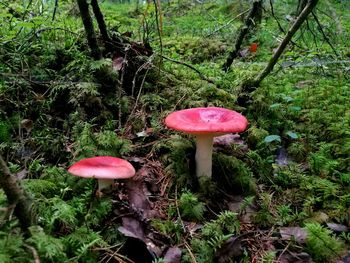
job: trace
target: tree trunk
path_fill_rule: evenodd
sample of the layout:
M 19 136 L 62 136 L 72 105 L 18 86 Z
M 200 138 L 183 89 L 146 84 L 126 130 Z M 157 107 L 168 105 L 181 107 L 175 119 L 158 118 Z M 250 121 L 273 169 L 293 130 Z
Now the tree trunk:
M 256 79 L 256 82 L 258 86 L 262 80 L 272 71 L 279 58 L 291 40 L 294 35 L 298 30 L 317 4 L 319 0 L 309 0 L 309 1 L 300 15 L 288 31 L 285 37 L 270 60 L 268 64 L 265 68 Z
M 245 20 L 245 24 L 240 30 L 235 42 L 234 49 L 229 55 L 226 61 L 222 67 L 222 68 L 226 73 L 232 64 L 234 59 L 239 56 L 239 51 L 241 48 L 244 39 L 249 32 L 250 27 L 254 25 L 255 23 L 259 23 L 261 22 L 262 14 L 262 0 L 254 0 L 252 7 L 248 15 Z
M 262 71 L 254 81 L 250 80 L 243 84 L 242 91 L 242 95 L 238 99 L 238 104 L 245 107 L 250 97 L 249 93 L 253 92 L 260 84 L 265 77 L 272 71 L 278 60 L 289 43 L 292 39 L 292 38 L 306 20 L 308 16 L 313 10 L 317 4 L 319 0 L 309 0 L 307 4 L 299 16 L 291 27 L 275 52 L 268 63 L 268 64 Z
M 77 0 L 78 5 L 80 13 L 83 23 L 88 42 L 88 44 L 91 50 L 91 56 L 96 60 L 102 59 L 102 55 L 99 47 L 97 41 L 93 25 L 93 22 L 89 12 L 89 8 L 86 0 Z
M 28 227 L 32 226 L 35 222 L 34 216 L 32 213 L 32 201 L 20 185 L 17 178 L 12 174 L 10 172 L 6 164 L 1 155 L 0 156 L 0 186 L 4 191 L 7 197 L 9 207 L 13 207 L 14 213 L 18 219 L 20 223 L 21 227 L 23 231 L 27 231 Z
M 100 32 L 105 45 L 106 46 L 108 46 L 110 42 L 110 37 L 109 37 L 107 29 L 102 12 L 101 11 L 97 0 L 91 0 L 91 4 L 95 17 L 97 21 Z
M 306 6 L 308 2 L 308 0 L 298 0 L 297 12 L 296 14 L 298 17 Z

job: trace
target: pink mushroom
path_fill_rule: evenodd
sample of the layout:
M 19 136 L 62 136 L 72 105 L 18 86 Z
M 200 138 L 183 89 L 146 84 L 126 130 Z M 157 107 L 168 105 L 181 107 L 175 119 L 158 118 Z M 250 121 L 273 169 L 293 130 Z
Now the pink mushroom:
M 68 172 L 76 176 L 87 178 L 94 178 L 98 179 L 98 190 L 100 191 L 103 189 L 110 187 L 113 183 L 114 179 L 122 179 L 129 178 L 135 175 L 135 170 L 133 166 L 127 161 L 119 158 L 107 156 L 99 156 L 95 157 L 83 159 L 72 165 L 68 170 Z
M 195 135 L 196 137 L 196 174 L 198 178 L 202 176 L 211 177 L 212 173 L 212 162 L 213 140 L 214 137 L 228 133 L 241 132 L 245 130 L 248 124 L 247 118 L 235 111 L 223 108 L 213 107 L 208 107 L 206 108 L 195 108 L 182 110 L 169 114 L 165 120 L 166 126 L 172 129 Z

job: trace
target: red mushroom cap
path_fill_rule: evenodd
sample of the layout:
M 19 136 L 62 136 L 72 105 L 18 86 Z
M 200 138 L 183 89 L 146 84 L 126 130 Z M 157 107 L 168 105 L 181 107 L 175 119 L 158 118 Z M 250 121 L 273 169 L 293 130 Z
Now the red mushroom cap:
M 172 129 L 185 132 L 191 134 L 211 134 L 218 135 L 226 133 L 237 132 L 241 132 L 245 130 L 248 124 L 247 120 L 244 116 L 239 113 L 235 111 L 223 108 L 215 107 L 210 107 L 204 108 L 195 108 L 182 110 L 174 112 L 170 114 L 166 117 L 165 122 L 166 126 Z
M 99 156 L 97 157 L 87 158 L 79 161 L 71 166 L 68 170 L 71 174 L 78 176 L 87 178 L 106 179 L 118 179 L 129 178 L 135 175 L 135 170 L 133 166 L 127 161 L 119 158 L 107 156 Z

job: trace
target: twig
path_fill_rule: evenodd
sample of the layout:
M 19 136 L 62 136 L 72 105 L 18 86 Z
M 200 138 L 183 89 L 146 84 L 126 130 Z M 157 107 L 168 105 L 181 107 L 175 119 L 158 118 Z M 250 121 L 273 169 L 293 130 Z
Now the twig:
M 316 47 L 318 46 L 317 43 L 317 38 L 315 34 L 311 28 L 309 22 L 308 18 L 307 20 L 306 18 L 306 24 L 308 29 L 312 35 L 313 37 L 314 42 Z
M 35 248 L 29 245 L 25 244 L 23 244 L 23 246 L 30 250 L 32 253 L 34 261 L 34 263 L 40 263 L 40 259 L 38 253 Z
M 121 77 L 119 83 L 119 85 L 117 85 L 117 89 L 118 105 L 118 128 L 120 131 L 122 124 L 121 126 L 122 116 L 122 105 L 121 101 L 122 95 L 122 90 L 126 68 L 127 60 L 127 56 L 129 48 L 130 47 L 126 47 L 125 49 L 124 64 L 122 67 L 121 72 Z
M 245 14 L 245 13 L 249 12 L 250 9 L 247 9 L 230 20 L 225 24 L 218 28 L 214 31 L 207 35 L 205 36 L 208 37 L 209 37 L 213 35 L 222 29 L 228 26 L 229 25 L 238 18 Z
M 131 94 L 132 98 L 134 95 L 135 87 L 136 83 L 136 79 L 138 75 L 139 72 L 145 68 L 147 67 L 145 66 L 151 65 L 151 63 L 153 59 L 153 55 L 150 57 L 149 57 L 148 61 L 147 61 L 139 67 L 135 73 L 134 77 L 132 81 L 133 86 L 132 84 Z
M 146 77 L 149 70 L 150 69 L 147 69 L 142 80 L 138 94 L 133 108 L 125 124 L 126 125 L 128 124 L 136 109 L 141 95 L 142 89 L 143 88 Z
M 157 10 L 160 9 L 160 4 L 159 0 L 153 0 L 153 1 L 155 8 L 156 22 L 158 35 L 159 39 L 160 49 L 160 56 L 162 59 L 163 50 L 162 35 L 160 22 L 162 21 L 162 17 L 161 10 Z M 162 62 L 161 60 L 160 62 L 159 69 L 160 69 Z M 159 21 L 158 19 L 159 17 Z
M 333 45 L 330 41 L 328 37 L 325 33 L 321 24 L 318 18 L 314 12 L 313 10 L 311 13 L 315 20 L 318 26 L 319 30 L 323 36 L 325 41 L 327 42 L 327 43 L 332 49 L 336 56 L 339 56 L 338 53 Z
M 175 204 L 178 216 L 183 229 L 184 233 L 186 233 L 186 229 L 181 217 L 181 215 L 179 209 L 177 197 L 177 185 L 175 185 Z
M 285 34 L 285 30 L 284 30 L 275 14 L 273 4 L 273 0 L 269 0 L 271 12 L 272 16 L 275 20 L 276 21 L 279 28 L 281 32 Z
M 33 0 L 30 0 L 23 14 L 22 19 L 23 20 L 24 20 L 26 15 L 28 14 L 30 5 L 32 4 Z
M 185 240 L 184 243 L 184 244 L 190 255 L 192 262 L 193 263 L 197 263 L 196 259 L 194 255 L 191 250 L 191 248 Z
M 200 77 L 201 79 L 213 84 L 215 84 L 213 80 L 210 79 L 205 76 L 197 69 L 191 65 L 188 64 L 184 62 L 175 60 L 171 58 L 161 55 L 164 59 L 168 60 L 177 64 L 179 64 L 187 67 L 191 69 L 197 73 Z
M 239 54 L 239 50 L 240 50 L 244 40 L 248 34 L 251 28 L 255 25 L 255 21 L 260 21 L 262 9 L 262 0 L 256 0 L 258 1 L 253 1 L 252 6 L 245 20 L 244 24 L 240 29 L 235 41 L 233 50 L 230 52 L 225 62 L 222 66 L 222 71 L 227 72 L 232 64 L 235 58 L 237 58 Z
M 310 0 L 293 24 L 286 34 L 283 40 L 280 44 L 267 65 L 257 77 L 252 81 L 251 80 L 243 84 L 244 88 L 243 89 L 243 93 L 246 92 L 250 93 L 256 89 L 260 84 L 265 77 L 272 71 L 277 62 L 279 58 L 282 54 L 294 35 L 299 30 L 301 26 L 306 20 L 308 16 L 316 6 L 319 0 Z M 242 107 L 247 102 L 245 97 L 243 99 L 241 105 Z
M 290 241 L 285 248 L 283 250 L 279 256 L 277 260 L 277 262 L 280 262 L 280 260 L 283 255 L 288 249 L 291 243 Z
M 57 11 L 58 5 L 58 0 L 55 0 L 55 3 L 52 17 L 52 21 L 56 20 L 55 19 L 55 16 Z

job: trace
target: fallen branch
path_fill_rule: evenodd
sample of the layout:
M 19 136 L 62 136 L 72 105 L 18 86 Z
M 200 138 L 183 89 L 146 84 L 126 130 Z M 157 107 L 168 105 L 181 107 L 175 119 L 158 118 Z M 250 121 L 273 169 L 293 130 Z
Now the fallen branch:
M 244 26 L 242 26 L 236 39 L 234 46 L 234 50 L 230 52 L 230 53 L 226 61 L 223 65 L 222 67 L 223 71 L 227 72 L 232 64 L 234 59 L 239 56 L 239 51 L 241 48 L 243 41 L 249 32 L 249 29 L 254 25 L 257 20 L 260 20 L 261 16 L 262 8 L 262 0 L 254 0 L 252 7 L 247 17 L 246 17 Z
M 8 205 L 10 206 L 14 206 L 14 213 L 18 219 L 20 224 L 23 231 L 27 231 L 27 229 L 35 223 L 34 217 L 32 213 L 32 201 L 20 185 L 17 178 L 11 173 L 2 156 L 0 154 L 0 186 L 4 191 L 7 197 Z
M 218 28 L 214 31 L 207 35 L 205 36 L 208 37 L 209 37 L 213 35 L 222 29 L 228 26 L 229 25 L 238 18 L 242 16 L 248 12 L 249 10 L 249 9 L 245 11 L 244 11 L 236 16 L 230 20 L 225 24 Z
M 324 39 L 331 48 L 336 56 L 339 56 L 338 53 L 328 37 L 325 33 L 321 24 L 321 23 L 318 18 L 314 12 L 311 12 L 318 26 L 319 30 L 323 36 Z
M 253 80 L 249 80 L 242 84 L 242 93 L 238 99 L 238 104 L 245 107 L 250 98 L 250 93 L 257 89 L 266 76 L 272 71 L 278 60 L 284 51 L 285 49 L 292 39 L 292 38 L 306 20 L 308 16 L 316 6 L 319 0 L 309 0 L 307 4 L 299 16 L 291 27 L 288 31 L 286 35 L 273 55 L 267 65 L 257 77 Z

